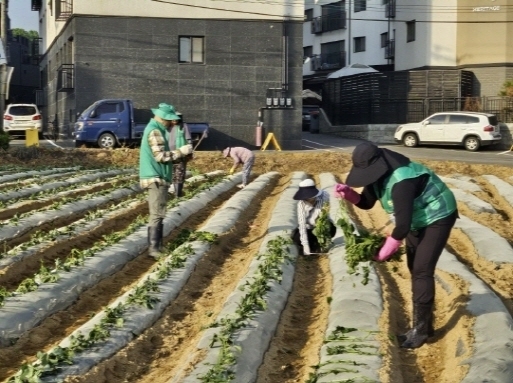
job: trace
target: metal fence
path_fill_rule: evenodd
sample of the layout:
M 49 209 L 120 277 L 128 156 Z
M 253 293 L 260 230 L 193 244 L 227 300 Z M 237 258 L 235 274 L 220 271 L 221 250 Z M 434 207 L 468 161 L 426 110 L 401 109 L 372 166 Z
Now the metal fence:
M 496 115 L 498 120 L 505 123 L 513 123 L 513 97 L 467 97 L 465 98 L 438 98 L 391 100 L 377 99 L 369 99 L 365 101 L 359 101 L 339 103 L 327 103 L 322 105 L 333 125 L 355 125 L 378 124 L 398 124 L 412 122 L 418 122 L 436 112 L 457 111 L 472 111 L 490 113 Z

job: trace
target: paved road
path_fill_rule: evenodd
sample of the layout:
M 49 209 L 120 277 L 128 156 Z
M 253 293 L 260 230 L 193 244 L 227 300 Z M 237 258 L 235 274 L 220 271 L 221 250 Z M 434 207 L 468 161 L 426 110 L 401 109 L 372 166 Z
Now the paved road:
M 414 148 L 408 148 L 401 145 L 389 144 L 379 145 L 379 146 L 396 151 L 411 158 L 437 160 L 460 161 L 462 162 L 484 164 L 494 164 L 513 167 L 513 152 L 484 147 L 479 152 L 469 152 L 462 147 L 442 146 L 422 146 Z M 358 143 L 363 142 L 363 140 L 351 139 L 347 139 L 325 134 L 312 134 L 308 132 L 303 132 L 302 139 L 303 149 L 308 150 L 343 151 L 350 153 Z
M 488 164 L 494 164 L 513 167 L 513 152 L 493 149 L 484 147 L 479 152 L 470 152 L 461 147 L 439 146 L 422 146 L 414 148 L 408 148 L 401 145 L 387 144 L 381 146 L 401 153 L 411 158 L 438 160 L 458 161 L 471 163 Z M 356 145 L 364 140 L 352 139 L 348 139 L 326 134 L 312 134 L 308 132 L 302 132 L 302 145 L 304 150 L 341 151 L 351 153 Z M 48 147 L 57 147 L 67 149 L 74 149 L 74 142 L 71 140 L 61 140 L 54 142 L 50 140 L 42 139 L 39 146 Z M 21 146 L 25 144 L 24 140 L 12 140 L 10 145 Z

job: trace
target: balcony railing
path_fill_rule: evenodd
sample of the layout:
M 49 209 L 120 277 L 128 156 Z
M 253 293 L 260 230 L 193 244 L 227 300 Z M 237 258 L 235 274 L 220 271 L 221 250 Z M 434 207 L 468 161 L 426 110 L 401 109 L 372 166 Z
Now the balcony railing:
M 58 68 L 57 73 L 58 78 L 57 85 L 57 91 L 61 92 L 68 91 L 74 89 L 74 64 L 63 64 Z
M 346 22 L 347 18 L 345 10 L 340 12 L 334 13 L 324 16 L 314 18 L 311 22 L 311 34 L 317 34 L 346 28 Z
M 32 7 L 32 11 L 39 11 L 41 9 L 42 5 L 42 0 L 32 0 L 31 3 Z
M 391 59 L 395 57 L 395 40 L 388 40 L 386 41 L 385 50 L 385 59 Z
M 55 6 L 56 12 L 56 20 L 59 21 L 64 21 L 71 17 L 71 16 L 73 12 L 73 0 L 56 0 Z
M 389 0 L 385 7 L 385 17 L 388 18 L 395 18 L 396 14 L 396 0 Z
M 345 66 L 346 60 L 346 54 L 345 50 L 340 52 L 329 53 L 313 56 L 311 59 L 311 70 L 315 71 L 328 70 L 334 70 L 339 69 Z

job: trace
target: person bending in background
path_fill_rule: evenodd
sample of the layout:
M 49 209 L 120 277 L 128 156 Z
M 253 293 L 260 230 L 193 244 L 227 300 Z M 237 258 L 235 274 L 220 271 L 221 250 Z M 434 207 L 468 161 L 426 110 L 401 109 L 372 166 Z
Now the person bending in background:
M 187 124 L 183 122 L 183 118 L 180 112 L 176 113 L 179 118 L 170 131 L 169 140 L 169 144 L 170 150 L 174 150 L 188 144 L 192 146 L 192 138 Z M 175 197 L 183 197 L 183 190 L 186 174 L 186 163 L 192 159 L 193 154 L 191 154 L 173 161 L 172 179 Z
M 395 226 L 374 259 L 379 262 L 387 261 L 398 249 L 404 238 L 406 242 L 407 265 L 412 277 L 413 327 L 398 338 L 403 348 L 417 348 L 423 345 L 429 337 L 434 336 L 433 311 L 435 299 L 435 290 L 434 273 L 437 262 L 448 240 L 452 228 L 458 216 L 456 200 L 452 192 L 440 178 L 430 169 L 398 153 L 378 147 L 370 142 L 357 145 L 352 154 L 352 167 L 345 184 L 336 184 L 335 195 L 350 202 L 360 209 L 371 209 L 378 199 L 386 212 L 393 215 Z M 364 187 L 361 195 L 350 187 Z
M 168 198 L 168 191 L 172 176 L 172 161 L 182 158 L 192 153 L 192 145 L 188 144 L 182 146 L 177 150 L 169 150 L 169 131 L 179 118 L 175 113 L 173 106 L 162 102 L 157 109 L 151 108 L 154 116 L 145 128 L 141 142 L 139 164 L 139 175 L 141 188 L 148 190 L 149 215 L 148 234 L 149 255 L 157 259 L 162 255 L 163 221 L 165 217 Z
M 314 233 L 314 228 L 316 227 L 316 223 L 320 216 L 322 209 L 326 204 L 329 212 L 329 203 L 330 197 L 327 192 L 317 189 L 312 179 L 305 179 L 299 183 L 299 189 L 292 198 L 299 201 L 297 205 L 298 228 L 293 231 L 292 239 L 301 250 L 303 255 L 309 255 L 313 253 L 319 253 L 323 252 L 318 238 Z M 336 234 L 336 226 L 329 220 L 330 230 L 330 234 L 331 238 Z
M 248 184 L 251 172 L 255 159 L 253 152 L 246 148 L 242 147 L 228 147 L 223 150 L 222 154 L 225 158 L 229 156 L 234 160 L 233 165 L 229 171 L 230 175 L 234 173 L 237 167 L 241 164 L 243 164 L 242 173 L 242 183 L 236 186 L 240 188 L 244 188 Z

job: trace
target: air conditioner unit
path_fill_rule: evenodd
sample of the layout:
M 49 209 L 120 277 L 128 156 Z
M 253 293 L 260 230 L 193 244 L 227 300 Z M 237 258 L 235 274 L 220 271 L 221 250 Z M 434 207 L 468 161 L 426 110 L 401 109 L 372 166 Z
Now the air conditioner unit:
M 314 34 L 322 33 L 322 18 L 320 17 L 316 17 L 318 18 L 314 18 L 311 22 L 311 33 Z
M 316 71 L 321 70 L 322 65 L 320 56 L 313 56 L 315 57 L 311 57 L 311 69 L 312 71 Z

